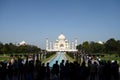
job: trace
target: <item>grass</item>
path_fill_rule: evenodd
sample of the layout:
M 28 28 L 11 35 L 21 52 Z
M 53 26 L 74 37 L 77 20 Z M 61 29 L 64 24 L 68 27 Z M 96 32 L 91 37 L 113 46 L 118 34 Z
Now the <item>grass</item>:
M 0 56 L 5 56 L 16 55 L 24 55 L 35 54 L 33 53 L 10 53 L 6 54 L 0 54 Z
M 95 55 L 99 55 L 99 58 L 102 60 L 109 61 L 107 60 L 113 61 L 111 60 L 116 60 L 120 66 L 120 59 L 119 54 L 113 53 L 110 54 L 109 52 L 109 54 L 105 53 L 94 53 Z M 105 56 L 102 56 L 103 55 Z
M 65 54 L 66 58 L 71 62 L 74 62 L 75 60 L 69 56 L 70 55 Z
M 98 55 L 104 55 L 104 57 L 100 57 L 101 60 L 105 60 L 106 61 L 111 60 L 109 61 L 116 60 L 120 66 L 120 57 L 117 56 L 119 55 L 113 54 L 104 54 L 106 53 L 102 54 L 104 53 Z M 66 58 L 71 62 L 74 62 L 75 60 L 69 56 L 70 55 L 65 54 Z
M 103 56 L 105 57 L 101 57 L 100 56 L 101 60 L 106 60 L 106 61 L 110 60 L 110 61 L 114 60 L 118 61 L 119 66 L 120 64 L 120 57 L 115 57 L 118 56 L 114 54 L 110 55 L 106 54 L 108 55 Z
M 25 53 L 12 53 L 14 54 L 0 54 L 0 61 L 4 61 L 9 60 L 10 56 L 11 55 L 25 55 L 29 53 L 23 54 Z
M 100 57 L 103 59 L 110 60 L 115 60 L 119 59 L 119 57 L 109 56 Z
M 9 57 L 11 54 L 6 54 L 4 55 L 5 54 L 0 54 L 0 61 L 4 61 L 9 60 Z M 57 54 L 54 54 L 48 58 L 42 59 L 42 63 L 44 63 L 48 61 L 56 55 Z M 26 55 L 23 53 L 19 53 L 17 54 L 12 54 L 13 55 Z
M 0 61 L 4 61 L 9 60 L 9 57 L 3 57 L 5 56 L 1 57 L 0 56 Z
M 101 57 L 101 59 L 106 60 L 120 60 L 120 57 L 110 56 L 111 55 L 107 56 Z
M 45 63 L 54 57 L 56 54 L 53 54 L 53 55 L 49 57 L 42 60 L 42 63 Z

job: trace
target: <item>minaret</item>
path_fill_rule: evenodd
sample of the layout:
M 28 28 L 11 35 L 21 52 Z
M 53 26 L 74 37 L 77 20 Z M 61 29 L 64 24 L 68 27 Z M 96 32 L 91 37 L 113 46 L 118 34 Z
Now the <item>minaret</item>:
M 72 49 L 74 49 L 74 42 L 72 40 Z
M 48 50 L 48 38 L 46 38 L 46 50 Z
M 52 50 L 52 41 L 50 41 L 50 50 Z
M 75 40 L 75 50 L 77 46 L 77 37 Z
M 54 51 L 54 43 L 55 45 L 54 41 L 53 44 L 52 48 Z

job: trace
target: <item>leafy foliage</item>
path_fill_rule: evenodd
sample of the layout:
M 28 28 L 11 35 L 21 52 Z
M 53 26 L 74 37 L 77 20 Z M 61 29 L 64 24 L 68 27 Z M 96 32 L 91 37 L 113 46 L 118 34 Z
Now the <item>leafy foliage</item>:
M 13 53 L 36 53 L 40 51 L 41 49 L 36 46 L 32 45 L 23 45 L 19 46 L 11 43 L 8 44 L 7 42 L 6 44 L 0 43 L 0 54 L 4 54 Z
M 120 40 L 115 40 L 114 38 L 110 38 L 110 39 L 105 42 L 106 43 L 101 44 L 97 42 L 93 42 L 92 40 L 92 42 L 88 42 L 88 41 L 83 42 L 83 44 L 78 45 L 77 48 L 80 52 L 81 50 L 89 53 L 116 53 L 120 54 Z

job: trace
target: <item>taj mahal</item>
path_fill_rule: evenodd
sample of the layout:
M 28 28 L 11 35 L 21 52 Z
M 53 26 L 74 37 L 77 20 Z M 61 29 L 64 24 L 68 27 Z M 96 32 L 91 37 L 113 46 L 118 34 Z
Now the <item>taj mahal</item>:
M 63 34 L 61 34 L 57 37 L 59 38 L 54 42 L 50 41 L 50 43 L 47 37 L 46 42 L 46 50 L 49 51 L 66 51 L 70 52 L 73 51 L 77 51 L 76 47 L 77 45 L 77 39 L 76 39 L 70 43 Z

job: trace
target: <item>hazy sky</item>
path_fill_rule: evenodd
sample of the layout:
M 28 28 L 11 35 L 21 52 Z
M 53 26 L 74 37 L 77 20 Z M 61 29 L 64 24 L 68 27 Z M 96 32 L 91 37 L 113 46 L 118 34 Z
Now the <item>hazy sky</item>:
M 45 48 L 45 39 L 47 38 L 51 41 L 55 41 L 60 33 L 64 34 L 68 40 L 72 41 L 74 38 L 78 38 L 78 42 L 81 43 L 84 41 L 105 41 L 109 39 L 110 38 L 120 39 L 120 0 L 0 0 L 0 42 L 7 43 L 11 42 L 14 43 L 18 43 L 24 40 L 27 43 L 36 45 L 42 48 Z

